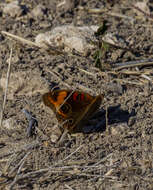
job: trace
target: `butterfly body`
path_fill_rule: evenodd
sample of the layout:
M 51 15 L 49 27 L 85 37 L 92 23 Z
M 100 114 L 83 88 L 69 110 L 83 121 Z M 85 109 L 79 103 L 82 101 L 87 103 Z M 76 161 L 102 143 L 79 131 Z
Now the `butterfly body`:
M 82 92 L 78 91 L 66 90 L 54 90 L 54 91 L 46 93 L 42 96 L 44 104 L 52 109 L 56 115 L 57 119 L 64 129 L 66 129 L 70 132 L 78 132 L 82 126 L 92 115 L 99 107 L 102 101 L 103 97 L 103 95 L 96 96 L 92 96 L 87 93 Z

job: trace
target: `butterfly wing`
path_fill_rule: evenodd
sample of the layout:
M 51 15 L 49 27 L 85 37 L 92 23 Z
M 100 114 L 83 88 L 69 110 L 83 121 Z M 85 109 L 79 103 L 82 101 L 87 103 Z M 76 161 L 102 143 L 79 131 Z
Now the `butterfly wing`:
M 63 90 L 56 90 L 52 92 L 45 93 L 42 97 L 44 104 L 52 109 L 55 113 L 58 112 L 58 108 L 59 109 L 61 105 L 64 101 L 67 96 L 67 92 Z
M 99 106 L 100 106 L 104 96 L 102 95 L 101 95 L 94 97 L 92 95 L 92 100 L 88 102 L 83 102 L 85 103 L 80 102 L 80 109 L 81 109 L 79 113 L 81 113 L 76 117 L 74 118 L 76 118 L 75 122 L 71 128 L 71 129 L 73 132 L 77 132 L 81 130 L 83 124 L 84 125 L 87 121 L 93 114 L 94 113 L 98 110 Z M 81 108 L 82 106 L 82 110 Z
M 100 95 L 95 97 L 90 95 L 87 93 L 83 93 L 78 91 L 64 90 L 55 90 L 55 91 L 47 93 L 43 95 L 43 100 L 44 104 L 52 109 L 55 113 L 59 122 L 63 125 L 63 128 L 65 128 L 72 132 L 73 131 L 82 125 L 86 119 L 90 118 L 90 117 L 99 107 L 104 96 Z

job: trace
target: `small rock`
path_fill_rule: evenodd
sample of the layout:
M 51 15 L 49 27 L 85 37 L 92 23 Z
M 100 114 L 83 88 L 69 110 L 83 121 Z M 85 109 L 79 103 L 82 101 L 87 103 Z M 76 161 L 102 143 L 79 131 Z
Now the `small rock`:
M 139 8 L 137 9 L 133 9 L 135 13 L 139 16 L 144 17 L 144 13 L 142 12 L 144 12 L 149 15 L 150 15 L 150 11 L 148 6 L 147 1 L 142 1 L 144 2 L 139 2 L 135 3 L 135 7 Z
M 10 2 L 8 5 L 7 3 L 3 10 L 4 13 L 10 15 L 12 17 L 21 16 L 22 12 L 22 10 L 18 3 L 18 1 L 14 1 Z
M 15 127 L 14 123 L 15 125 L 15 121 L 11 118 L 4 120 L 2 124 L 3 127 L 9 130 L 16 128 Z
M 125 123 L 120 123 L 122 124 L 118 124 L 111 126 L 110 130 L 112 135 L 120 135 L 124 133 L 126 128 L 128 128 L 128 125 Z
M 111 130 L 111 134 L 116 135 L 118 135 L 118 130 L 115 130 L 117 129 L 112 127 Z
M 53 134 L 51 136 L 51 140 L 54 144 L 55 143 L 58 141 L 59 137 L 57 135 Z
M 75 1 L 69 0 L 65 0 L 57 4 L 57 8 L 58 8 L 60 12 L 62 8 L 63 10 L 64 8 L 64 12 L 70 11 L 74 9 L 75 5 Z
M 136 118 L 134 117 L 130 117 L 128 122 L 128 126 L 130 126 L 134 125 L 134 124 L 136 120 Z
M 107 87 L 107 91 L 109 92 L 118 93 L 116 94 L 121 95 L 123 93 L 123 89 L 122 85 L 118 82 L 112 82 L 108 84 Z
M 35 18 L 40 18 L 44 15 L 45 7 L 41 5 L 38 5 L 32 10 L 31 15 Z
M 52 127 L 52 132 L 50 136 L 51 140 L 51 142 L 56 143 L 61 135 L 62 133 L 58 126 L 59 125 L 56 125 Z

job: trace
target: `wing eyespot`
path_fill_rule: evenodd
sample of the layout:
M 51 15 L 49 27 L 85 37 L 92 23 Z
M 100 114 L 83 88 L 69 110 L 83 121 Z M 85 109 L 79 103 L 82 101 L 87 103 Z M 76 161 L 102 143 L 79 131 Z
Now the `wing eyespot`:
M 70 112 L 71 108 L 69 104 L 66 103 L 64 104 L 60 107 L 60 111 L 65 114 L 68 114 Z

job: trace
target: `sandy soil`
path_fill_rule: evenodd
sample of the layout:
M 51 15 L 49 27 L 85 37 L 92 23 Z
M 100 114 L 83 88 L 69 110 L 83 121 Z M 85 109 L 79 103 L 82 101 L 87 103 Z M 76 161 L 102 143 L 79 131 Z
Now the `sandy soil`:
M 93 189 L 105 189 L 109 190 L 120 189 L 134 190 L 143 189 L 153 190 L 153 78 L 153 66 L 126 68 L 115 72 L 111 67 L 112 63 L 152 58 L 153 50 L 152 46 L 153 38 L 152 17 L 137 10 L 132 6 L 138 1 L 125 1 L 121 0 L 103 1 L 88 0 L 67 1 L 66 6 L 58 6 L 62 1 L 49 0 L 25 1 L 22 2 L 22 10 L 20 14 L 13 16 L 3 12 L 5 6 L 2 2 L 0 5 L 0 31 L 6 31 L 29 40 L 34 41 L 37 34 L 48 31 L 57 26 L 68 24 L 73 24 L 77 26 L 101 25 L 104 19 L 108 22 L 108 32 L 120 36 L 126 42 L 127 48 L 121 48 L 114 47 L 109 49 L 103 58 L 102 63 L 107 63 L 110 68 L 101 70 L 95 67 L 95 61 L 93 57 L 94 52 L 90 52 L 85 56 L 81 56 L 76 54 L 58 55 L 53 55 L 35 48 L 20 44 L 16 41 L 12 41 L 5 35 L 0 34 L 0 74 L 1 78 L 0 109 L 2 109 L 5 81 L 8 68 L 8 62 L 11 47 L 13 47 L 13 55 L 11 63 L 11 72 L 7 99 L 3 117 L 3 123 L 0 133 L 0 189 L 69 189 Z M 42 98 L 42 94 L 55 86 L 66 89 L 69 88 L 77 89 L 95 95 L 105 93 L 105 98 L 101 105 L 101 110 L 98 116 L 95 116 L 96 124 L 103 121 L 102 130 L 88 134 L 80 133 L 66 136 L 61 147 L 51 141 L 55 138 L 55 134 L 60 133 L 57 120 L 53 112 L 43 105 Z M 38 121 L 37 133 L 31 137 L 27 137 L 26 133 L 28 125 L 28 121 L 22 111 L 22 109 L 27 109 Z M 38 4 L 43 6 L 42 13 L 36 17 L 32 16 L 32 11 Z M 96 8 L 104 10 L 101 14 L 88 13 L 87 10 Z M 147 6 L 150 11 L 153 9 L 153 4 L 150 0 Z M 83 70 L 88 71 L 86 74 Z

